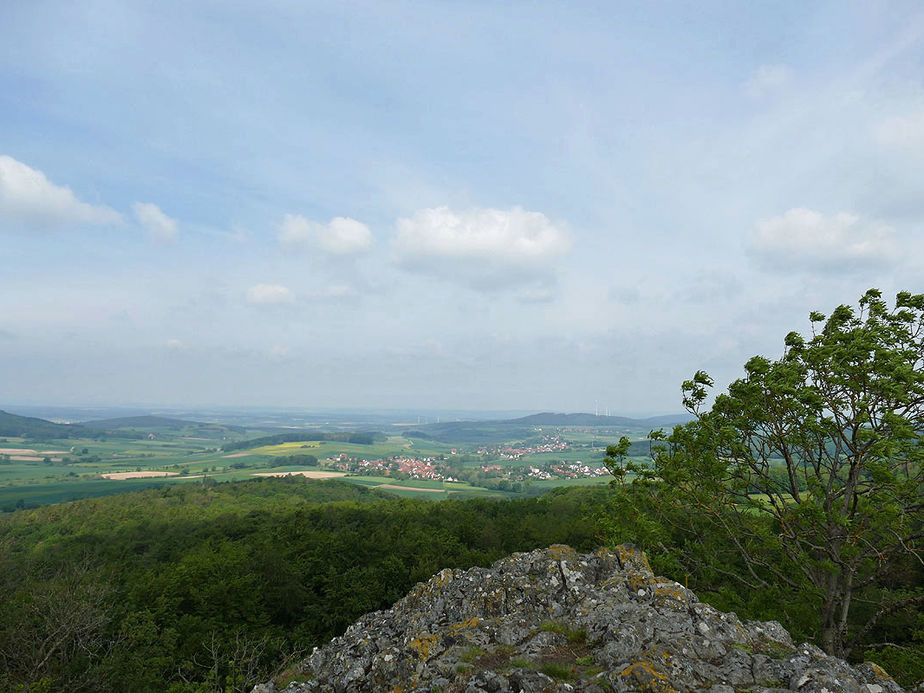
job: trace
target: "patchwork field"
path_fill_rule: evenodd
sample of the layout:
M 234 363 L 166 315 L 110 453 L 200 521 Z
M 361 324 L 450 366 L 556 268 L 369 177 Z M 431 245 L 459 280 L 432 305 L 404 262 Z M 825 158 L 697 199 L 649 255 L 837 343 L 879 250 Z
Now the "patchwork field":
M 120 480 L 143 478 L 148 478 L 169 477 L 178 475 L 178 472 L 158 471 L 147 470 L 149 471 L 115 472 L 100 474 L 104 479 Z
M 294 475 L 302 476 L 313 479 L 321 479 L 334 478 L 346 476 L 345 472 L 308 470 L 302 470 L 298 471 L 268 472 L 255 473 L 251 476 L 260 477 L 282 477 Z
M 523 477 L 523 470 L 579 461 L 599 467 L 605 446 L 622 430 L 604 429 L 505 426 L 497 423 L 434 425 L 412 434 L 407 427 L 386 427 L 380 432 L 365 435 L 367 444 L 346 441 L 347 435 L 337 434 L 342 440 L 289 440 L 260 445 L 260 441 L 297 434 L 296 430 L 250 429 L 138 416 L 129 426 L 119 427 L 119 420 L 107 421 L 106 436 L 44 440 L 9 436 L 0 438 L 0 511 L 173 484 L 222 482 L 264 476 L 300 475 L 309 478 L 335 478 L 399 495 L 437 500 L 450 497 L 483 496 L 500 498 L 541 493 L 554 486 L 605 484 L 609 477 L 536 479 Z M 493 465 L 504 472 L 483 473 L 481 468 Z M 514 457 L 506 452 L 509 448 L 518 451 Z M 501 442 L 505 430 L 510 439 Z M 514 481 L 502 482 L 504 474 Z M 245 447 L 253 439 L 255 448 Z M 560 441 L 556 448 L 549 441 Z

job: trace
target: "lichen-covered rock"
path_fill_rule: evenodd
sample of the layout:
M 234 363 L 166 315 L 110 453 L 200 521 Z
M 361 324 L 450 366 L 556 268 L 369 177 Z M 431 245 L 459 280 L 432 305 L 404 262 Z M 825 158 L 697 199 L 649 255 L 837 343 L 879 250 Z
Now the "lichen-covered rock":
M 776 622 L 744 622 L 698 601 L 693 593 L 676 582 L 654 576 L 643 553 L 630 545 L 583 555 L 558 544 L 547 549 L 511 555 L 488 568 L 444 570 L 417 586 L 389 610 L 365 615 L 324 647 L 316 649 L 301 666 L 312 681 L 291 684 L 284 693 L 354 692 L 537 693 L 550 691 L 683 693 L 697 691 L 716 693 L 797 691 L 801 693 L 899 693 L 903 690 L 874 663 L 853 667 L 809 644 L 795 646 L 786 630 Z M 271 683 L 259 691 L 273 693 Z

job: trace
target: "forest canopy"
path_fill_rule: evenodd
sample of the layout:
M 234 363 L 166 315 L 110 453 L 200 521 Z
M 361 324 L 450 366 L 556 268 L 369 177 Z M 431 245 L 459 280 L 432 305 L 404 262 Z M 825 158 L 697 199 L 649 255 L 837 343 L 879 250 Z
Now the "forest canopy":
M 596 545 L 593 522 L 586 511 L 587 504 L 600 504 L 606 488 L 554 492 L 541 498 L 497 502 L 483 499 L 435 502 L 401 499 L 346 482 L 285 477 L 219 484 L 191 484 L 21 511 L 0 518 L 0 689 L 92 691 L 248 691 L 256 682 L 268 680 L 288 658 L 327 641 L 364 613 L 388 607 L 416 583 L 445 568 L 487 565 L 510 552 L 564 543 L 586 550 Z

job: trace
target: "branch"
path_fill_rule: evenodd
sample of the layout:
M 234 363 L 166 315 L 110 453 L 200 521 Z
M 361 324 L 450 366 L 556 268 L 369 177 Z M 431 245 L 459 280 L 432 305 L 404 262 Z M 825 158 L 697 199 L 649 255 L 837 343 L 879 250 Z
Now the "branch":
M 882 648 L 886 647 L 898 649 L 909 652 L 915 652 L 915 649 L 900 645 L 890 642 L 883 642 L 879 643 L 875 643 L 867 644 L 865 647 L 869 649 L 876 648 Z
M 896 602 L 879 610 L 849 642 L 845 648 L 845 656 L 849 655 L 857 646 L 862 638 L 871 630 L 880 619 L 908 606 L 915 603 L 924 602 L 924 594 L 919 594 Z

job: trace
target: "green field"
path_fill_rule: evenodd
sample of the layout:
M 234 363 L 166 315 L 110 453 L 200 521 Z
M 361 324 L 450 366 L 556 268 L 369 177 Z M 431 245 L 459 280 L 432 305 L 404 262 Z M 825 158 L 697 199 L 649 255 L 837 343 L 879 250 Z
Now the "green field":
M 449 442 L 442 442 L 431 437 L 408 437 L 388 428 L 370 436 L 371 444 L 333 440 L 300 440 L 240 449 L 242 442 L 280 434 L 278 429 L 251 429 L 141 417 L 128 426 L 113 420 L 103 435 L 97 430 L 94 437 L 42 438 L 0 437 L 0 512 L 168 485 L 247 479 L 262 473 L 290 473 L 301 470 L 334 470 L 343 455 L 350 459 L 383 460 L 395 458 L 435 459 L 476 471 L 487 463 L 507 468 L 528 465 L 540 467 L 565 461 L 581 461 L 594 467 L 601 463 L 605 446 L 625 433 L 641 433 L 609 427 L 595 430 L 586 427 L 508 426 L 495 423 L 455 424 L 440 429 Z M 367 487 L 379 487 L 391 494 L 431 500 L 475 496 L 502 498 L 535 493 L 556 486 L 603 484 L 608 478 L 531 480 L 511 490 L 469 475 L 471 482 L 420 481 L 403 477 L 350 474 L 344 480 Z M 527 454 L 518 459 L 502 459 L 496 454 L 478 454 L 485 446 L 494 451 L 498 446 L 535 447 L 556 436 L 573 446 L 565 450 Z M 318 467 L 282 466 L 276 459 L 308 454 L 318 458 Z M 156 474 L 169 476 L 111 479 L 103 475 Z M 227 444 L 237 445 L 239 449 L 222 450 Z M 455 442 L 453 435 L 468 442 Z

